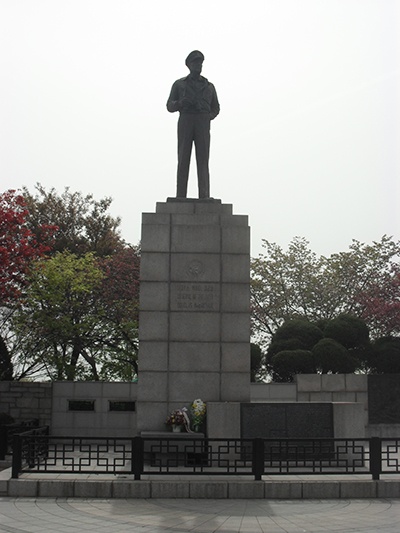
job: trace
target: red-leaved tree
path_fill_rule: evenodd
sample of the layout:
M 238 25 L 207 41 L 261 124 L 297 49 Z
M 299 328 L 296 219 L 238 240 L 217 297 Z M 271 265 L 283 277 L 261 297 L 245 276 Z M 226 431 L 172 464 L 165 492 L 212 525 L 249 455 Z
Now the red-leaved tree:
M 393 264 L 390 271 L 379 283 L 374 284 L 367 290 L 361 293 L 358 298 L 358 302 L 362 309 L 362 317 L 368 324 L 372 332 L 376 336 L 400 336 L 400 264 Z
M 30 230 L 27 224 L 28 212 L 24 198 L 14 190 L 9 190 L 0 194 L 0 308 L 15 305 L 21 296 L 26 280 L 26 274 L 31 261 L 44 255 L 51 247 L 51 238 L 56 228 L 52 226 L 42 226 L 42 239 L 39 243 L 36 237 Z M 13 376 L 13 368 L 9 352 L 4 340 L 0 335 L 0 380 L 10 380 Z

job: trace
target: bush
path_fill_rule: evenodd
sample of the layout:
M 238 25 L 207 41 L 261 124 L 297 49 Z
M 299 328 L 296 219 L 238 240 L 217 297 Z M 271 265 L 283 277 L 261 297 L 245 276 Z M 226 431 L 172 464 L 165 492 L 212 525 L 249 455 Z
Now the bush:
M 324 338 L 317 343 L 312 350 L 315 360 L 316 367 L 323 373 L 353 373 L 359 365 L 357 359 L 351 356 L 350 352 L 341 344 L 334 340 L 329 338 Z
M 291 350 L 281 351 L 272 358 L 270 370 L 274 381 L 279 382 L 292 382 L 294 375 L 299 374 L 315 373 L 316 371 L 314 357 L 311 351 L 307 350 L 302 350 Z

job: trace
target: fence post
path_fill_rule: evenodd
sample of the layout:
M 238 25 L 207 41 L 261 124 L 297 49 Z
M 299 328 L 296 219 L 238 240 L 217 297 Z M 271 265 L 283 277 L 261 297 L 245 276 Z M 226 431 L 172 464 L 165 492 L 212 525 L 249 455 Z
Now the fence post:
M 4 460 L 7 453 L 7 426 L 1 424 L 0 429 L 0 460 Z
M 253 473 L 255 477 L 255 480 L 261 480 L 264 472 L 264 442 L 262 438 L 257 438 L 253 440 L 253 446 L 252 467 Z
M 370 469 L 372 476 L 372 480 L 380 480 L 380 475 L 382 471 L 382 452 L 381 447 L 382 443 L 380 437 L 372 437 L 370 440 Z
M 12 466 L 12 479 L 18 479 L 21 470 L 22 464 L 22 437 L 18 434 L 13 434 L 13 443 Z
M 132 438 L 131 472 L 134 474 L 134 480 L 140 480 L 143 472 L 144 466 L 144 453 L 143 438 L 139 436 Z

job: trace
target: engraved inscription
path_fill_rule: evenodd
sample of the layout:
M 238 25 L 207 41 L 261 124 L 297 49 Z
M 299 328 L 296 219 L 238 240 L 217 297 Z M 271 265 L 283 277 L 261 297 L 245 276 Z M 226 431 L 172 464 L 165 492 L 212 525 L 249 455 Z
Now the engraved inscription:
M 171 286 L 171 309 L 178 311 L 219 311 L 219 285 L 215 283 L 173 283 Z

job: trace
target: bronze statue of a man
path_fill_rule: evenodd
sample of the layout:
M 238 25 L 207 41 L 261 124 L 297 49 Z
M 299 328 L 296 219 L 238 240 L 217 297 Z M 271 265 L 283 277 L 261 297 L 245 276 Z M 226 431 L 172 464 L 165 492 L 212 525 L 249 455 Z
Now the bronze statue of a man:
M 219 114 L 220 108 L 215 88 L 208 80 L 201 75 L 204 56 L 201 52 L 196 50 L 189 54 L 185 62 L 190 71 L 189 75 L 176 81 L 173 85 L 167 104 L 168 112 L 180 112 L 178 124 L 178 159 L 177 182 L 177 198 L 186 198 L 192 145 L 195 143 L 198 180 L 199 198 L 210 198 L 209 174 L 210 122 Z

